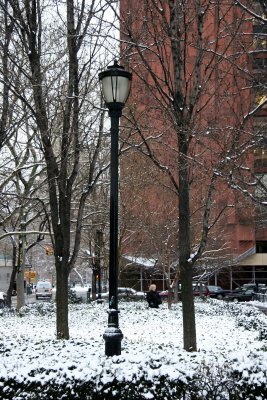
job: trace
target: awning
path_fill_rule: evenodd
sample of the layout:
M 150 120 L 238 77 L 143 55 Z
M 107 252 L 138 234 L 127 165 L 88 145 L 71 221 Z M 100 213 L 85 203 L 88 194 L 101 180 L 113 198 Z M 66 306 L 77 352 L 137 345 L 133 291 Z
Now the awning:
M 251 255 L 243 259 L 242 261 L 238 262 L 238 265 L 249 266 L 267 266 L 267 253 L 257 253 L 252 255 Z
M 149 267 L 155 267 L 156 264 L 158 260 L 153 258 L 151 258 L 137 257 L 129 255 L 122 255 L 123 258 L 132 264 L 135 264 L 140 266 Z

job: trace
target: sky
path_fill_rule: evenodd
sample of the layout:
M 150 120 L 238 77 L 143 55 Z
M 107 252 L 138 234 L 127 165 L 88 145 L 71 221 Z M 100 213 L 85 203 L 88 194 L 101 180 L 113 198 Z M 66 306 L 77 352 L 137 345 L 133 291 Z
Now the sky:
M 227 366 L 236 367 L 246 375 L 246 370 L 251 363 L 258 363 L 258 367 L 266 371 L 267 365 L 266 340 L 260 340 L 260 330 L 267 331 L 266 315 L 257 309 L 258 303 L 252 302 L 235 304 L 213 299 L 195 299 L 198 352 L 192 353 L 183 351 L 181 303 L 176 304 L 169 311 L 165 302 L 157 309 L 149 309 L 145 301 L 119 303 L 120 315 L 120 325 L 123 335 L 121 356 L 105 357 L 103 334 L 107 324 L 108 303 L 98 304 L 94 301 L 89 304 L 69 305 L 70 341 L 57 341 L 55 335 L 55 305 L 46 301 L 25 307 L 20 315 L 4 311 L 0 318 L 0 378 L 14 377 L 22 381 L 29 378 L 30 371 L 36 370 L 34 379 L 42 383 L 53 378 L 61 380 L 63 376 L 79 378 L 85 380 L 93 377 L 98 383 L 99 388 L 115 376 L 120 380 L 130 380 L 146 372 L 147 376 L 153 378 L 164 373 L 172 379 L 183 376 L 190 376 L 203 365 L 223 372 Z M 263 381 L 263 374 L 250 375 L 250 379 Z M 146 398 L 153 398 L 148 393 Z M 44 373 L 47 368 L 49 373 Z

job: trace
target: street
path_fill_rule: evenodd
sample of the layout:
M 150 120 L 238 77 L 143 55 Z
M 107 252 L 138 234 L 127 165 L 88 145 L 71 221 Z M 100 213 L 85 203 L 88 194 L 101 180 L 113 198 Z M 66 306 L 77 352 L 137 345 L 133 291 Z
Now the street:
M 36 303 L 47 302 L 51 300 L 49 300 L 44 298 L 36 300 L 36 298 L 35 294 L 25 294 L 25 305 L 32 304 L 32 303 Z M 15 307 L 16 307 L 17 301 L 17 296 L 12 296 L 12 306 Z M 51 298 L 54 298 L 54 294 L 53 297 Z

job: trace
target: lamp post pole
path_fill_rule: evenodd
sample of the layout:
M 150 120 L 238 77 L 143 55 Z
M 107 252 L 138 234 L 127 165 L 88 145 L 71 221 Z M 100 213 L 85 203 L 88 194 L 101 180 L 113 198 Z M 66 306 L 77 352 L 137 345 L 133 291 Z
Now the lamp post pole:
M 119 129 L 119 119 L 121 115 L 121 109 L 109 109 L 109 115 L 111 119 L 111 153 L 110 176 L 110 235 L 109 258 L 109 308 L 108 327 L 104 333 L 105 345 L 105 354 L 109 356 L 121 354 L 121 342 L 123 335 L 119 327 L 118 295 L 117 291 L 118 287 L 118 173 Z
M 102 291 L 101 286 L 102 286 L 101 283 L 101 259 L 102 241 L 102 235 L 103 237 L 102 231 L 98 230 L 97 229 L 96 236 L 96 254 L 97 266 L 98 284 L 98 296 L 97 301 L 100 303 L 102 303 L 101 292 Z
M 127 72 L 115 61 L 114 65 L 110 67 L 105 71 L 99 74 L 99 78 L 102 83 L 102 88 L 106 104 L 109 110 L 109 116 L 111 120 L 111 153 L 110 176 L 110 235 L 109 258 L 109 297 L 108 326 L 105 331 L 103 336 L 105 341 L 105 352 L 106 356 L 121 355 L 121 342 L 123 335 L 119 327 L 118 292 L 118 180 L 119 160 L 118 156 L 119 148 L 119 121 L 122 114 L 122 110 L 128 97 L 130 89 L 130 83 L 132 76 L 129 72 Z

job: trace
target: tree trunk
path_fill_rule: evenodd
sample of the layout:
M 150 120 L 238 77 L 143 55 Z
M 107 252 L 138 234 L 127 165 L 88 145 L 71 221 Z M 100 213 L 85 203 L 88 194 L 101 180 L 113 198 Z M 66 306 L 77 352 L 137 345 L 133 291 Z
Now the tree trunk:
M 188 168 L 188 164 L 186 156 L 187 154 L 187 144 L 185 132 L 181 132 L 179 138 L 179 147 L 180 153 L 179 164 L 179 250 L 180 254 L 179 261 L 182 289 L 183 326 L 184 349 L 188 351 L 197 351 L 196 336 L 195 317 L 194 300 L 192 284 L 192 265 L 190 262 L 191 240 L 190 235 L 190 205 Z
M 25 234 L 20 234 L 19 237 L 19 253 L 18 257 L 17 274 L 17 309 L 18 311 L 23 307 L 25 306 L 25 293 L 24 283 L 25 261 L 25 242 L 26 238 Z M 21 231 L 25 231 L 25 225 L 23 221 L 21 224 Z
M 167 300 L 168 308 L 170 310 L 172 306 L 174 299 L 174 294 L 173 289 L 169 288 L 168 290 L 169 292 Z
M 181 268 L 182 297 L 183 319 L 183 329 L 184 349 L 187 351 L 196 351 L 197 349 L 196 335 L 195 318 L 194 298 L 193 294 L 192 285 L 192 267 L 187 262 L 187 266 Z
M 96 300 L 96 276 L 97 272 L 95 268 L 95 265 L 93 270 L 92 277 L 92 300 Z
M 62 263 L 56 267 L 57 287 L 56 300 L 57 310 L 56 323 L 57 339 L 69 339 L 68 315 L 68 278 L 69 276 L 68 267 Z
M 7 291 L 7 295 L 6 302 L 7 307 L 11 308 L 12 302 L 12 294 L 16 277 L 17 271 L 17 248 L 15 244 L 13 242 L 13 247 L 12 266 L 12 271 L 10 280 L 9 287 Z

